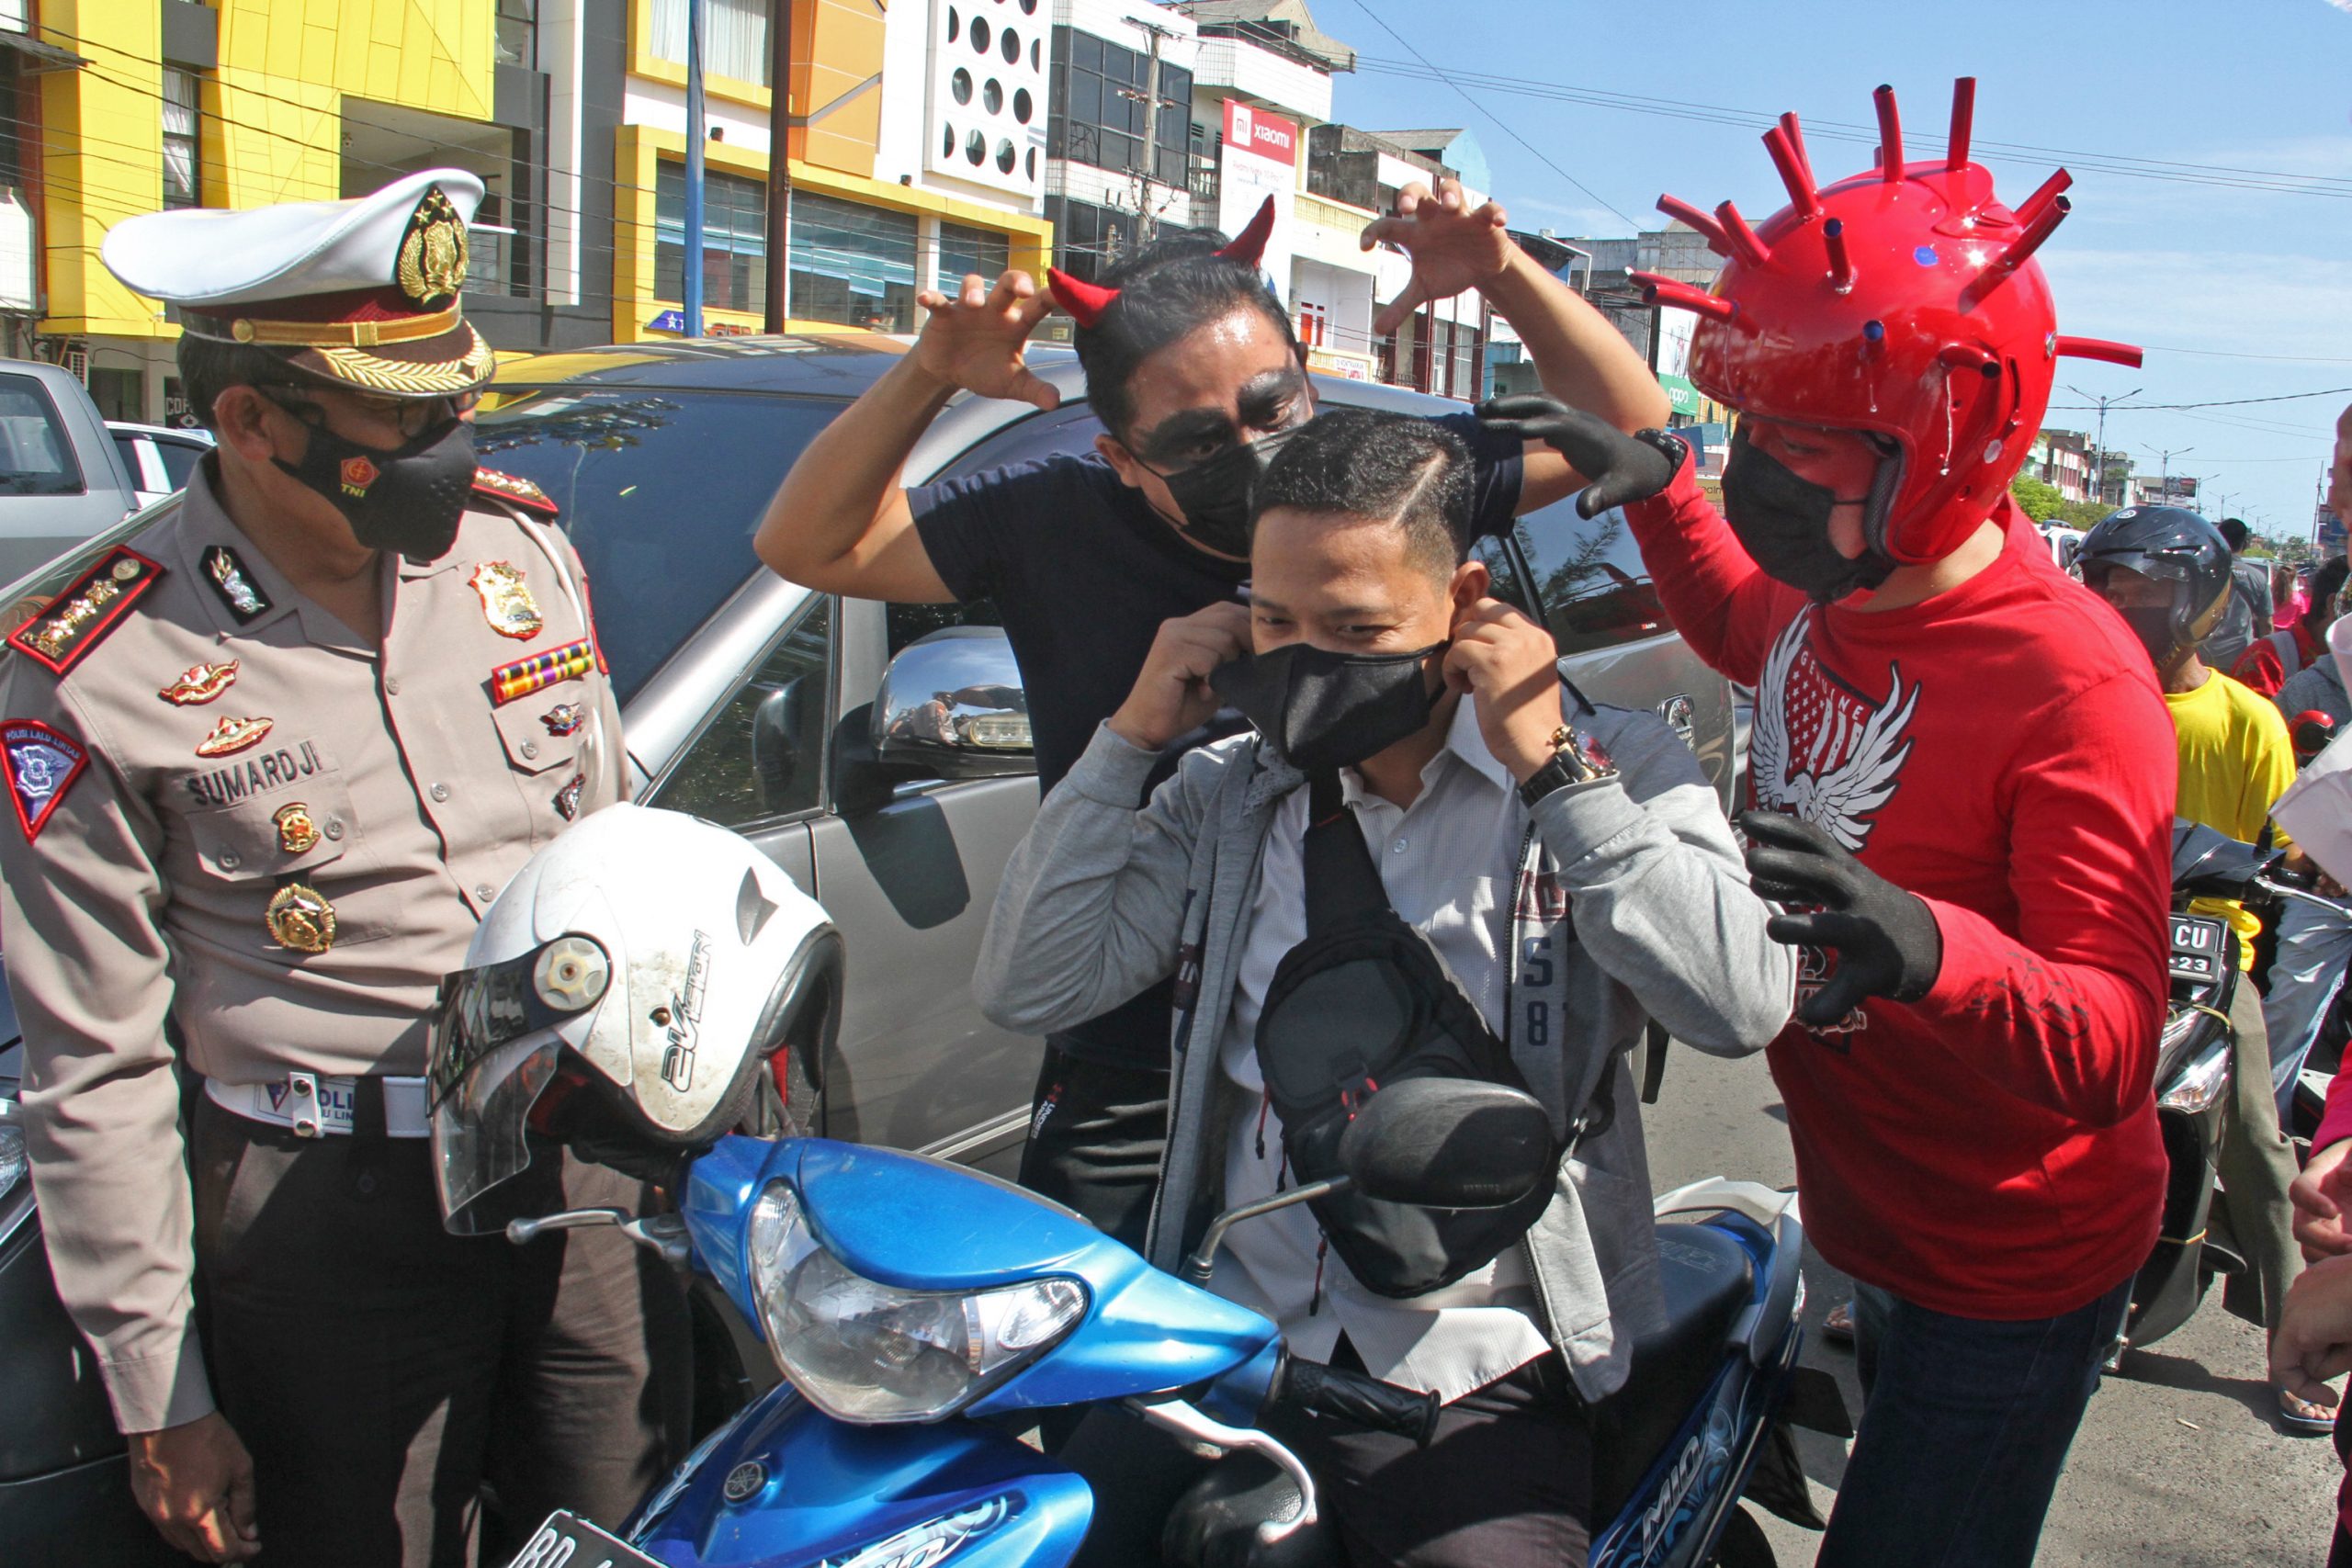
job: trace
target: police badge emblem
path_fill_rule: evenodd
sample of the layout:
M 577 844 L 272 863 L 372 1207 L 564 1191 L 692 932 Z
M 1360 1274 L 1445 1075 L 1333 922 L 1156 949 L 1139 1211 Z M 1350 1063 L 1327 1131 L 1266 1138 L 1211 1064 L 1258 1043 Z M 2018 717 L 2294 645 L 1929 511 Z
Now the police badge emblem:
M 281 947 L 307 953 L 322 953 L 332 946 L 336 935 L 336 915 L 332 904 L 313 888 L 296 881 L 277 890 L 265 912 L 266 928 Z
M 194 750 L 199 757 L 213 758 L 242 751 L 259 743 L 274 726 L 274 720 L 269 717 L 236 717 L 224 715 L 219 718 L 214 728 Z
M 485 615 L 491 626 L 502 636 L 520 639 L 534 637 L 543 629 L 544 620 L 518 569 L 506 561 L 492 561 L 480 564 L 469 581 L 482 601 Z
M 250 622 L 269 610 L 271 602 L 252 581 L 238 557 L 225 546 L 208 547 L 201 555 L 201 567 L 212 588 L 241 626 Z
M 87 764 L 87 752 L 79 744 L 45 724 L 30 720 L 14 720 L 0 726 L 0 750 L 5 750 L 11 800 L 28 840 L 35 840 L 60 801 Z
M 195 705 L 211 702 L 227 690 L 236 678 L 239 668 L 237 660 L 222 663 L 200 662 L 190 667 L 169 685 L 158 691 L 161 699 L 177 705 Z
M 541 716 L 541 721 L 551 736 L 561 738 L 572 735 L 582 728 L 586 716 L 585 707 L 579 703 L 566 702 L 558 705 Z
M 297 801 L 280 807 L 272 818 L 278 831 L 282 849 L 288 853 L 298 854 L 307 852 L 320 841 L 321 834 L 306 803 Z

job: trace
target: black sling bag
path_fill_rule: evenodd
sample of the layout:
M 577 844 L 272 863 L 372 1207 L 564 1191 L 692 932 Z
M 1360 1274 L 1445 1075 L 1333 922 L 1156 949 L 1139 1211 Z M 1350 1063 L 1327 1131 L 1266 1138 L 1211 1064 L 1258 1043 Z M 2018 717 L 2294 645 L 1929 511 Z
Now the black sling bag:
M 1503 1040 L 1495 1034 L 1427 938 L 1396 915 L 1354 818 L 1344 807 L 1336 772 L 1324 772 L 1310 781 L 1309 824 L 1303 844 L 1307 936 L 1282 958 L 1271 981 L 1257 1031 L 1257 1052 L 1271 1103 L 1281 1121 L 1287 1172 L 1300 1185 L 1339 1175 L 1336 1147 L 1357 1108 L 1382 1086 L 1412 1078 L 1452 1077 L 1526 1088 Z M 1411 1297 L 1453 1282 L 1491 1262 L 1532 1227 L 1554 1195 L 1549 1182 L 1513 1204 L 1490 1210 L 1431 1210 L 1377 1201 L 1351 1190 L 1309 1202 L 1329 1244 L 1366 1289 L 1385 1297 Z

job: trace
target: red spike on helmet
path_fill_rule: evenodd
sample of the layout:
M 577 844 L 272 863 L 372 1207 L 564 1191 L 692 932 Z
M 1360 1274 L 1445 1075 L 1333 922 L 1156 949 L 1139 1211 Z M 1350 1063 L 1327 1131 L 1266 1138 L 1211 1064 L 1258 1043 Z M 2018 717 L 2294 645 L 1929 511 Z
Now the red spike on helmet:
M 1810 204 L 1799 193 L 1814 180 L 1792 122 L 1782 121 L 1787 145 L 1773 145 L 1774 161 L 1798 200 L 1752 225 L 1753 252 L 1727 212 L 1718 225 L 1730 254 L 1709 293 L 1687 286 L 1657 288 L 1658 303 L 1697 311 L 1686 373 L 1703 393 L 1746 414 L 1882 435 L 1899 447 L 1903 468 L 1883 517 L 1873 519 L 1873 544 L 1900 562 L 1931 562 L 1958 547 L 1993 511 L 2023 462 L 2048 405 L 2058 355 L 2125 360 L 2129 346 L 2059 336 L 2049 286 L 2033 254 L 2064 216 L 2064 177 L 2054 177 L 2015 212 L 1997 200 L 1991 174 L 1968 157 L 1974 95 L 1963 86 L 1956 96 L 1953 132 L 1939 158 L 1906 164 L 1892 91 L 1877 93 L 1882 151 L 1877 167 L 1817 189 Z
M 1216 253 L 1218 256 L 1242 263 L 1254 268 L 1258 266 L 1271 234 L 1275 216 L 1274 198 L 1269 195 L 1257 212 L 1238 236 Z
M 1057 268 L 1049 267 L 1047 271 L 1048 289 L 1056 302 L 1073 318 L 1080 328 L 1091 329 L 1098 324 L 1103 313 L 1120 294 L 1118 289 L 1102 287 L 1076 278 Z

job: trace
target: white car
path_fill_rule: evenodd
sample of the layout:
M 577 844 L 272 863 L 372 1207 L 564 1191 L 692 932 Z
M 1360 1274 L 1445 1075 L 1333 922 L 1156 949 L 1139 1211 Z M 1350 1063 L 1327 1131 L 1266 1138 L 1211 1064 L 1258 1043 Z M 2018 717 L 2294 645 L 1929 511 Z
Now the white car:
M 211 432 L 201 428 L 176 428 L 109 421 L 107 425 L 133 479 L 138 506 L 142 508 L 182 489 L 194 467 L 215 444 Z

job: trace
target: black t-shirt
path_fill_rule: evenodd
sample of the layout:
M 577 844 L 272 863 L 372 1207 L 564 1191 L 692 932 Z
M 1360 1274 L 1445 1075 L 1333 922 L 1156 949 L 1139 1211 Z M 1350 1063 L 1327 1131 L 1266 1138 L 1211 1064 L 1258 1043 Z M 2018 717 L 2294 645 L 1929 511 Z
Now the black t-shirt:
M 1191 547 L 1097 456 L 1041 458 L 908 491 L 920 536 L 937 573 L 959 601 L 993 599 L 1023 677 L 1042 790 L 1052 789 L 1076 762 L 1100 725 L 1124 703 L 1163 622 L 1241 595 L 1247 568 L 1205 555 Z M 1055 1041 L 1076 1055 L 1164 1068 L 1168 1051 L 1168 988 L 1165 984 Z M 1504 530 L 1518 508 L 1521 474 L 1520 441 L 1487 432 L 1468 412 L 1437 417 L 1469 446 L 1476 465 L 1474 522 L 1481 533 Z M 1216 732 L 1185 738 L 1153 778 L 1155 785 L 1181 750 Z

